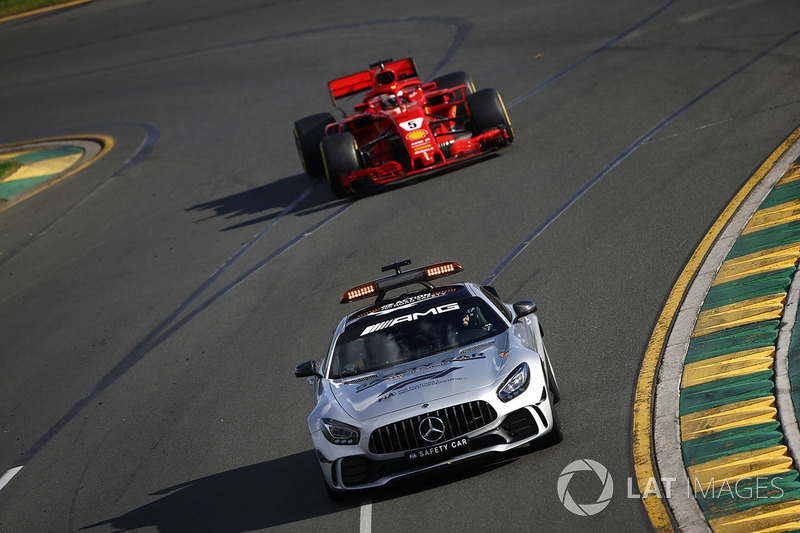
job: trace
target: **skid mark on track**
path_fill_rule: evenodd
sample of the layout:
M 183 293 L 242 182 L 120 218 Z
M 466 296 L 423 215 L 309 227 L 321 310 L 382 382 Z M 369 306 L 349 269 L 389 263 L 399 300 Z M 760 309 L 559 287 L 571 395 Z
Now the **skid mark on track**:
M 512 101 L 506 108 L 511 109 L 528 98 L 556 81 L 563 76 L 574 70 L 597 55 L 601 52 L 611 47 L 620 41 L 633 34 L 636 30 L 640 28 L 664 11 L 678 0 L 671 0 L 627 30 L 610 40 L 600 47 L 594 50 L 565 69 L 559 72 L 547 80 L 521 95 Z
M 453 35 L 446 50 L 428 77 L 430 79 L 443 69 L 467 39 L 471 26 L 465 19 L 455 17 L 430 16 L 426 17 L 412 17 L 370 21 L 325 27 L 239 41 L 223 45 L 219 45 L 130 62 L 73 72 L 66 74 L 20 82 L 5 86 L 0 86 L 0 92 L 20 89 L 47 83 L 58 83 L 78 78 L 128 70 L 133 68 L 187 59 L 214 53 L 227 52 L 234 52 L 247 48 L 277 41 L 289 40 L 316 35 L 320 35 L 364 28 L 405 24 L 435 24 L 450 28 Z
M 200 304 L 189 313 L 184 314 L 211 286 L 272 229 L 284 217 L 294 211 L 318 183 L 304 190 L 268 224 L 220 267 L 167 317 L 141 341 L 112 369 L 105 375 L 52 426 L 22 457 L 17 466 L 4 476 L 12 477 L 40 450 L 101 393 L 114 383 L 139 361 L 175 333 L 196 316 L 273 260 L 356 204 L 352 201 L 340 206 L 321 220 L 300 233 Z M 332 32 L 356 28 L 409 23 L 430 23 L 446 25 L 452 29 L 454 36 L 429 77 L 433 76 L 445 66 L 466 40 L 471 25 L 462 19 L 451 17 L 412 17 L 337 26 L 241 42 L 225 46 L 167 56 L 155 59 L 69 75 L 58 79 L 70 78 L 128 68 L 148 63 L 178 59 L 223 50 L 232 50 L 278 39 L 289 39 L 309 34 Z M 41 232 L 30 239 L 25 246 L 45 233 L 88 201 L 117 178 L 126 169 L 150 151 L 158 138 L 158 130 L 151 127 L 144 127 L 148 135 L 136 154 L 114 174 Z M 361 517 L 368 517 L 370 522 L 361 526 L 371 529 L 371 503 L 366 501 Z M 56 77 L 32 83 L 53 82 Z
M 720 80 L 709 87 L 684 105 L 674 113 L 666 117 L 635 141 L 619 154 L 599 172 L 585 183 L 559 207 L 549 215 L 522 241 L 506 256 L 484 280 L 481 284 L 491 284 L 498 275 L 531 244 L 531 242 L 543 232 L 597 183 L 639 148 L 650 140 L 672 122 L 723 85 L 760 60 L 784 44 L 800 34 L 800 28 L 790 33 L 737 68 Z

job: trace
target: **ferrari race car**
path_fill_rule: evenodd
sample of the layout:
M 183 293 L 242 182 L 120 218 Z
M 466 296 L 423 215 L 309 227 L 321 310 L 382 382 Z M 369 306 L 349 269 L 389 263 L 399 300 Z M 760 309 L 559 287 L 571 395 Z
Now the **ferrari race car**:
M 544 344 L 534 302 L 502 303 L 493 287 L 462 283 L 433 287 L 430 280 L 462 271 L 460 264 L 449 262 L 403 271 L 409 260 L 382 267 L 395 273 L 345 291 L 341 303 L 376 297 L 374 304 L 345 316 L 335 330 L 327 355 L 318 361 L 310 360 L 296 366 L 295 376 L 307 378 L 315 406 L 307 421 L 322 472 L 329 489 L 336 492 L 382 486 L 393 479 L 493 452 L 503 452 L 528 443 L 545 446 L 562 441 L 562 434 L 553 404 L 559 401 L 559 388 Z M 420 290 L 407 289 L 416 284 Z
M 488 88 L 476 92 L 471 78 L 465 72 L 455 72 L 437 78 L 426 84 L 421 83 L 412 58 L 396 61 L 388 59 L 372 64 L 368 70 L 331 81 L 328 85 L 333 104 L 346 116 L 337 122 L 330 113 L 321 113 L 298 120 L 294 125 L 294 134 L 300 158 L 306 173 L 314 177 L 326 176 L 332 193 L 338 197 L 343 197 L 373 184 L 381 184 L 424 173 L 486 154 L 513 143 L 514 134 L 502 99 L 496 90 Z M 355 114 L 349 116 L 337 105 L 337 101 L 364 92 L 362 102 L 354 106 Z

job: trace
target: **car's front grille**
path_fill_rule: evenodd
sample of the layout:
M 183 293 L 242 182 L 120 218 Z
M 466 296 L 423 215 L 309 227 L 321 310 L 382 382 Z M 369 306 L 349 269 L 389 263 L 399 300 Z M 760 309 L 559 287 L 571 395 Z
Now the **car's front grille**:
M 370 452 L 377 454 L 395 453 L 417 449 L 443 442 L 463 435 L 492 423 L 497 417 L 495 410 L 486 401 L 473 401 L 420 415 L 378 428 L 371 434 L 369 446 Z M 420 424 L 431 416 L 442 422 L 444 433 L 434 441 L 423 439 Z

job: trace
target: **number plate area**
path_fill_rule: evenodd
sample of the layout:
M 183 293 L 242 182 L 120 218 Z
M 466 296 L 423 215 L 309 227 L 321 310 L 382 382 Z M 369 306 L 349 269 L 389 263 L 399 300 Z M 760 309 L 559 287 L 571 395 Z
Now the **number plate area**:
M 451 440 L 408 452 L 406 454 L 406 459 L 413 464 L 429 462 L 435 462 L 460 455 L 470 451 L 469 439 L 466 437 L 460 437 Z

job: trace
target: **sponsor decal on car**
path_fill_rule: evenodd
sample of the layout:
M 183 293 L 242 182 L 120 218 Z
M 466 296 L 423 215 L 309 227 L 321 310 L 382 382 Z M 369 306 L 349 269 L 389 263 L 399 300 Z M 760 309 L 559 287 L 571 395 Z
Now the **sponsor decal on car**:
M 401 316 L 390 320 L 371 325 L 364 329 L 360 336 L 363 336 L 384 329 L 391 327 L 399 323 L 413 321 L 417 320 L 422 317 L 429 315 L 435 315 L 457 310 L 459 309 L 459 303 L 453 303 L 451 304 L 447 304 L 437 307 L 433 307 L 423 312 L 419 312 Z
M 432 151 L 433 149 L 432 145 L 429 143 L 425 143 L 420 146 L 416 147 L 412 147 L 415 153 L 422 153 Z
M 351 320 L 355 320 L 368 315 L 378 316 L 382 314 L 405 307 L 410 307 L 414 304 L 450 293 L 456 290 L 451 288 L 449 289 L 407 297 L 397 301 L 364 311 L 352 317 Z
M 456 362 L 466 362 L 478 360 L 487 358 L 485 354 L 482 352 L 474 354 L 464 354 L 457 356 L 447 357 L 439 361 L 431 363 L 419 365 L 403 371 L 380 378 L 376 378 L 369 382 L 359 386 L 357 390 L 359 393 L 383 382 L 399 380 L 418 373 L 430 371 L 437 368 L 446 366 Z M 442 377 L 439 375 L 427 374 L 435 378 Z
M 405 136 L 410 141 L 417 141 L 427 136 L 427 132 L 425 130 L 420 129 L 416 130 L 415 130 Z

